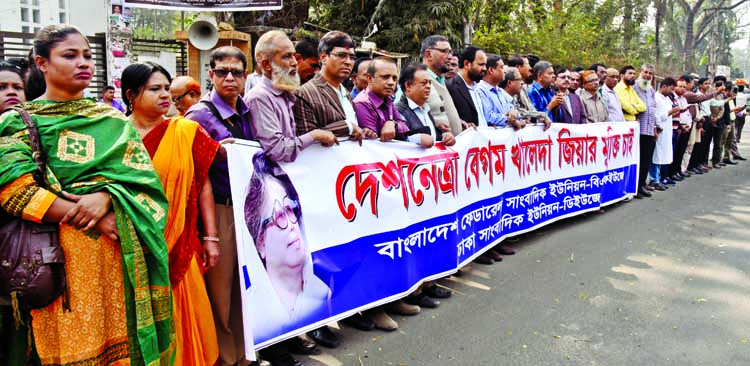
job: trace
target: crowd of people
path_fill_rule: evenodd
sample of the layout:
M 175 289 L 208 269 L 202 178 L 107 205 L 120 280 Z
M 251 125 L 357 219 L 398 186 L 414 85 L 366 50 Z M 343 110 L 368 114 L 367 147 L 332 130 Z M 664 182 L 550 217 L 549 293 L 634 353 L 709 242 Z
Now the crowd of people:
M 95 71 L 89 42 L 75 27 L 55 24 L 38 32 L 29 59 L 8 60 L 0 64 L 0 114 L 0 164 L 0 203 L 6 213 L 34 221 L 59 222 L 69 290 L 69 310 L 60 298 L 44 309 L 17 309 L 4 302 L 0 308 L 0 330 L 7 345 L 0 355 L 1 365 L 145 364 L 210 365 L 249 365 L 245 352 L 236 241 L 226 153 L 222 145 L 240 139 L 259 141 L 269 165 L 291 161 L 315 142 L 328 147 L 370 139 L 402 141 L 430 149 L 436 142 L 451 147 L 464 129 L 550 127 L 551 123 L 583 124 L 605 122 L 638 123 L 640 132 L 640 168 L 636 198 L 646 198 L 684 179 L 745 160 L 738 151 L 747 98 L 722 75 L 710 79 L 693 75 L 656 79 L 654 66 L 610 68 L 596 63 L 587 69 L 556 67 L 531 55 L 497 56 L 472 45 L 456 52 L 447 38 L 436 34 L 423 40 L 419 61 L 401 67 L 389 57 L 357 58 L 353 37 L 338 31 L 293 43 L 284 32 L 270 31 L 259 37 L 254 52 L 254 72 L 248 76 L 248 58 L 233 46 L 218 47 L 209 55 L 212 90 L 203 96 L 199 82 L 187 76 L 174 77 L 160 65 L 149 62 L 132 64 L 123 71 L 120 105 L 111 86 L 104 89 L 100 102 L 83 96 Z M 407 297 L 351 316 L 341 322 L 362 330 L 396 330 L 399 325 L 389 314 L 415 315 L 451 296 L 451 290 L 429 281 Z M 339 347 L 339 337 L 326 326 L 258 351 L 262 359 L 276 366 L 301 365 L 291 354 L 312 354 L 318 346 Z M 267 205 L 268 219 L 247 220 L 249 231 L 264 238 L 255 242 L 267 262 L 279 261 L 269 248 L 275 233 L 290 230 L 299 218 L 291 203 L 282 210 Z M 32 115 L 39 130 L 48 167 L 46 185 L 35 181 L 31 175 L 36 167 L 23 122 L 13 108 L 20 106 Z M 503 244 L 488 250 L 474 261 L 489 266 L 516 252 Z M 274 187 L 281 180 L 270 176 L 254 183 Z M 285 290 L 292 298 L 304 284 L 298 281 Z

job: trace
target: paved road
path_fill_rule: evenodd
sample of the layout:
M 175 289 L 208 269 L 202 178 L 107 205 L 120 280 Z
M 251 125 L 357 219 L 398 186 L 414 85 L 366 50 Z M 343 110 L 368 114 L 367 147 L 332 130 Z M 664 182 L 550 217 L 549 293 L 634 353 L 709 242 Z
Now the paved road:
M 608 208 L 604 214 L 590 214 L 554 224 L 518 243 L 518 254 L 492 266 L 474 264 L 466 268 L 464 277 L 441 280 L 456 293 L 436 310 L 426 309 L 416 317 L 398 317 L 400 328 L 397 332 L 360 332 L 344 325 L 334 329 L 342 339 L 342 346 L 311 357 L 300 357 L 308 366 L 367 365 L 498 365 L 525 366 L 584 365 L 630 366 L 635 365 L 711 365 L 750 365 L 750 178 L 750 162 L 691 178 L 666 192 L 658 192 L 653 199 L 637 200 Z

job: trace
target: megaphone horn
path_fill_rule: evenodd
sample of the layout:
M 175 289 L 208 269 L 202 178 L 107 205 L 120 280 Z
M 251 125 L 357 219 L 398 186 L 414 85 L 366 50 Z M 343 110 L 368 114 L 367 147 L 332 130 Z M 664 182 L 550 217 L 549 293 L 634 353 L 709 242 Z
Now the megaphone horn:
M 198 50 L 208 50 L 213 48 L 217 43 L 219 39 L 219 36 L 215 18 L 212 17 L 208 18 L 200 18 L 191 24 L 188 31 L 189 40 Z

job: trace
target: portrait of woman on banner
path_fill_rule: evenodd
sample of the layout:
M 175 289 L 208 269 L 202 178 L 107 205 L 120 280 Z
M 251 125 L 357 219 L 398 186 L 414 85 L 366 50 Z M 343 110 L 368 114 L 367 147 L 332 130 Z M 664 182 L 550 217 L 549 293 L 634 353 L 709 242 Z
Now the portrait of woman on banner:
M 305 239 L 302 212 L 298 194 L 288 176 L 278 165 L 260 152 L 253 157 L 254 170 L 249 184 L 244 209 L 245 221 L 249 232 L 254 241 L 256 252 L 264 270 L 260 271 L 253 271 L 253 285 L 258 292 L 269 291 L 263 294 L 259 293 L 252 297 L 253 314 L 263 314 L 253 320 L 253 332 L 256 344 L 330 315 L 330 288 L 314 274 L 310 248 Z

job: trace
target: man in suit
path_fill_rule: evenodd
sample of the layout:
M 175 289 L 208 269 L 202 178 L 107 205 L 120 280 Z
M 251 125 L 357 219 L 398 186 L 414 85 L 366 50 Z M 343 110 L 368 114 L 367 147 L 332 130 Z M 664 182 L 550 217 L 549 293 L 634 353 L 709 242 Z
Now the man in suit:
M 448 146 L 453 146 L 456 140 L 450 131 L 444 132 L 436 126 L 435 121 L 430 111 L 427 102 L 431 93 L 432 85 L 432 80 L 428 74 L 426 65 L 416 63 L 412 63 L 402 69 L 399 80 L 400 86 L 404 93 L 402 97 L 396 104 L 399 113 L 406 122 L 409 129 L 408 134 L 421 133 L 427 133 L 431 135 L 435 141 L 441 141 Z
M 585 113 L 584 108 L 579 96 L 574 93 L 569 93 L 570 79 L 570 74 L 568 69 L 561 67 L 556 72 L 556 85 L 559 91 L 563 96 L 564 102 L 552 108 L 552 114 L 560 117 L 553 122 L 579 124 L 586 123 L 587 119 Z
M 464 121 L 473 125 L 486 127 L 487 123 L 481 101 L 478 84 L 483 78 L 487 70 L 486 65 L 487 61 L 487 57 L 484 51 L 477 47 L 469 46 L 459 54 L 459 65 L 460 69 L 456 77 L 445 82 L 460 118 Z

